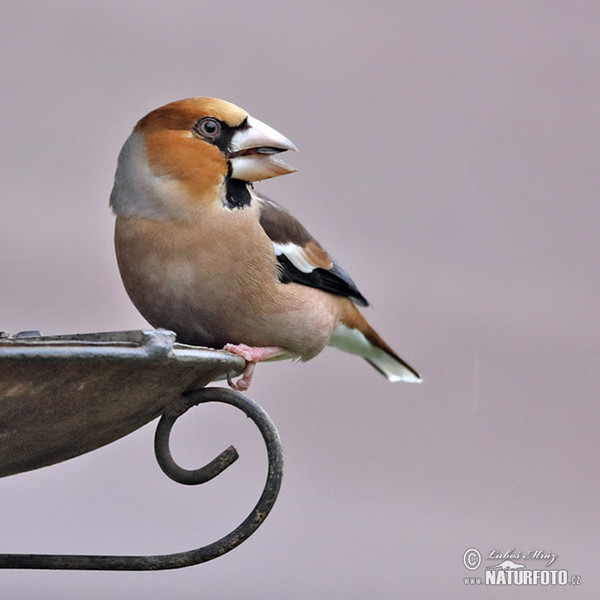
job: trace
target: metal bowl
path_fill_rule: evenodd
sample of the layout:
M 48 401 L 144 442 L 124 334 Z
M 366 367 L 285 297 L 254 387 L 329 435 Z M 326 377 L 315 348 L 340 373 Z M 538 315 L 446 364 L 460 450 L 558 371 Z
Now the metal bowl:
M 158 329 L 121 332 L 42 336 L 37 332 L 24 332 L 14 335 L 0 334 L 0 477 L 43 467 L 83 454 L 123 437 L 161 415 L 169 405 L 180 401 L 182 394 L 202 388 L 210 382 L 240 373 L 246 364 L 242 358 L 223 351 L 175 343 L 175 333 Z

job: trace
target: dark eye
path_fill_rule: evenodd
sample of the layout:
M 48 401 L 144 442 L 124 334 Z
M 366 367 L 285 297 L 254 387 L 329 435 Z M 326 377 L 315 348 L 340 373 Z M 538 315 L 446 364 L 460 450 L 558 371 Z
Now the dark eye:
M 221 132 L 221 123 L 217 120 L 213 118 L 209 117 L 205 117 L 196 123 L 194 127 L 195 131 L 203 137 L 208 140 L 213 140 L 217 138 Z

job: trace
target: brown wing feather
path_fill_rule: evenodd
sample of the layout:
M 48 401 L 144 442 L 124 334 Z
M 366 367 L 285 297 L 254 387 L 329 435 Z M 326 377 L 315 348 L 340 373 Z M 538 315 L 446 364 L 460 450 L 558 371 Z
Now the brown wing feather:
M 260 222 L 265 232 L 273 242 L 280 266 L 280 280 L 286 283 L 292 282 L 317 288 L 334 294 L 348 297 L 361 306 L 368 306 L 367 301 L 346 272 L 309 233 L 304 226 L 283 207 L 269 199 L 260 196 Z

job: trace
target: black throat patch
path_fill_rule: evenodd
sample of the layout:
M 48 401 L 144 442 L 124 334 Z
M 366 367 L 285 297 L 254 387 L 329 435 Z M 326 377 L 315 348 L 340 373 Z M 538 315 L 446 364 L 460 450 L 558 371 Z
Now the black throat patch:
M 237 179 L 228 178 L 226 182 L 226 188 L 225 205 L 231 209 L 241 209 L 250 205 L 251 203 L 251 195 L 248 188 L 249 184 L 247 182 Z

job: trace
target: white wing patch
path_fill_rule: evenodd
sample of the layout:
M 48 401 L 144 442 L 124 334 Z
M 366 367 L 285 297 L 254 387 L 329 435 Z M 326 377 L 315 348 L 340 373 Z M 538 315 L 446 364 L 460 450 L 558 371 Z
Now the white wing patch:
M 292 243 L 284 243 L 286 244 L 272 242 L 274 249 L 277 256 L 285 255 L 298 270 L 304 273 L 310 273 L 317 267 L 311 263 L 302 247 Z

